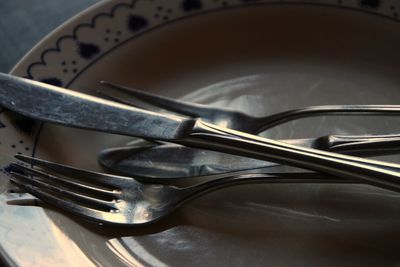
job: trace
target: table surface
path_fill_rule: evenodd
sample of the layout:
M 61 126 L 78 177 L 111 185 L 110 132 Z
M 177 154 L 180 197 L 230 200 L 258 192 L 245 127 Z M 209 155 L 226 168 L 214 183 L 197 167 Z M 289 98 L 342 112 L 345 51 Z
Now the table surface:
M 100 0 L 2 0 L 0 3 L 0 72 L 9 72 L 18 61 L 38 42 L 50 32 L 71 17 L 89 6 Z

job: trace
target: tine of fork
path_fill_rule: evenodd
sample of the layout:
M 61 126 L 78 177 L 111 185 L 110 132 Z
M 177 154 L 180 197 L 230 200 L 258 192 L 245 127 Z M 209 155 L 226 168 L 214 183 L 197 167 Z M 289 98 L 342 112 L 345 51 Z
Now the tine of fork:
M 29 174 L 37 176 L 55 185 L 65 187 L 66 189 L 82 191 L 90 194 L 94 194 L 105 199 L 116 198 L 117 192 L 112 189 L 100 188 L 102 187 L 82 183 L 74 180 L 55 176 L 35 169 L 29 168 L 25 166 L 16 164 L 11 164 L 10 166 L 13 171 L 18 170 L 22 171 L 25 174 Z
M 131 88 L 126 87 L 113 83 L 106 81 L 101 81 L 101 84 L 105 85 L 109 87 L 117 90 L 144 102 L 145 103 L 174 112 L 180 114 L 195 118 L 200 117 L 204 118 L 208 116 L 213 108 L 201 104 L 195 103 L 190 103 L 182 101 L 176 100 L 166 97 L 157 95 Z
M 58 196 L 29 183 L 25 183 L 15 176 L 11 178 L 12 181 L 27 192 L 40 199 L 50 204 L 58 207 L 67 211 L 84 217 L 91 220 L 106 222 L 105 219 L 109 216 L 109 212 L 106 212 L 83 206 L 72 201 Z
M 15 155 L 15 158 L 24 162 L 50 170 L 62 175 L 73 177 L 77 179 L 89 182 L 94 182 L 99 185 L 107 187 L 120 188 L 123 184 L 132 179 L 129 177 L 106 174 L 84 170 L 60 164 L 55 163 L 48 161 L 23 155 Z
M 63 196 L 76 201 L 79 203 L 84 203 L 92 207 L 106 211 L 115 210 L 116 208 L 114 202 L 104 200 L 96 198 L 76 192 L 72 191 L 70 189 L 58 184 L 59 185 L 53 185 L 48 182 L 43 181 L 38 179 L 33 176 L 23 175 L 19 173 L 13 172 L 9 172 L 13 177 L 21 181 L 46 191 L 49 192 L 53 192 L 53 196 L 55 194 Z
M 142 105 L 141 105 L 138 103 L 133 103 L 133 101 L 130 101 L 124 98 L 113 95 L 110 93 L 106 93 L 100 90 L 96 90 L 97 94 L 103 98 L 105 98 L 109 100 L 121 103 L 127 105 L 143 109 L 148 110 L 149 110 L 149 107 Z

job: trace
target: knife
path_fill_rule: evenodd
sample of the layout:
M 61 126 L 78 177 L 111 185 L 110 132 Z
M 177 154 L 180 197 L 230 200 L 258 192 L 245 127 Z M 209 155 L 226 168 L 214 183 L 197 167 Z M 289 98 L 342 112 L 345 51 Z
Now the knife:
M 360 180 L 373 185 L 392 190 L 400 191 L 400 165 L 396 164 L 362 158 L 296 146 L 214 125 L 204 122 L 200 119 L 185 118 L 174 115 L 157 113 L 110 101 L 74 91 L 6 74 L 0 74 L 0 106 L 34 119 L 63 125 L 67 126 L 164 141 L 222 152 L 285 164 L 333 175 L 339 177 Z

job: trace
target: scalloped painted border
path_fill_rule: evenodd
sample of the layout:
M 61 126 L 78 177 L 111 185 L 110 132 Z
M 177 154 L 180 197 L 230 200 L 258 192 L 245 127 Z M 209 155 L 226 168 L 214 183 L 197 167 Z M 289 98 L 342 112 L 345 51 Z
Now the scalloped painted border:
M 101 17 L 106 17 L 113 18 L 117 9 L 122 8 L 120 7 L 133 8 L 138 0 L 132 0 L 130 4 L 128 3 L 121 3 L 116 5 L 112 7 L 110 13 L 105 13 L 105 12 L 97 14 L 92 18 L 90 23 L 84 23 L 76 25 L 74 28 L 71 35 L 64 35 L 58 38 L 55 44 L 55 47 L 46 49 L 41 53 L 40 57 L 40 61 L 35 62 L 28 65 L 26 72 L 27 73 L 26 78 L 32 79 L 34 78 L 31 72 L 34 67 L 39 65 L 42 66 L 47 66 L 45 59 L 46 54 L 52 52 L 61 52 L 60 46 L 61 42 L 68 39 L 71 40 L 78 41 L 77 32 L 82 28 L 86 27 L 94 29 L 96 25 L 96 20 Z
M 119 46 L 140 36 L 151 31 L 178 21 L 195 16 L 219 11 L 229 9 L 239 8 L 247 6 L 264 5 L 303 5 L 324 6 L 338 8 L 349 9 L 354 11 L 363 12 L 387 18 L 400 23 L 400 18 L 398 18 L 393 15 L 385 14 L 379 11 L 385 1 L 381 0 L 358 0 L 358 7 L 345 6 L 342 0 L 338 0 L 336 4 L 332 3 L 315 3 L 307 1 L 283 1 L 265 2 L 261 0 L 240 0 L 241 4 L 227 5 L 207 10 L 194 11 L 194 12 L 189 11 L 185 13 L 177 18 L 156 25 L 131 36 L 107 50 L 103 51 L 84 66 L 80 71 L 75 74 L 71 80 L 60 86 L 68 87 L 73 82 L 89 67 L 98 60 Z M 40 54 L 40 60 L 30 64 L 27 68 L 25 78 L 34 79 L 32 71 L 36 66 L 47 66 L 45 55 L 51 52 L 61 53 L 60 43 L 65 40 L 72 40 L 79 42 L 77 34 L 80 29 L 85 27 L 94 29 L 96 26 L 96 20 L 101 17 L 106 17 L 113 18 L 117 9 L 122 8 L 128 8 L 133 9 L 136 3 L 143 0 L 133 0 L 129 3 L 120 3 L 112 7 L 109 13 L 104 12 L 97 14 L 91 19 L 90 23 L 82 23 L 74 27 L 72 34 L 59 37 L 56 42 L 54 47 L 46 49 Z M 191 0 L 181 0 L 181 7 L 185 2 Z M 203 0 L 196 0 L 201 3 Z M 372 2 L 376 6 L 372 7 Z

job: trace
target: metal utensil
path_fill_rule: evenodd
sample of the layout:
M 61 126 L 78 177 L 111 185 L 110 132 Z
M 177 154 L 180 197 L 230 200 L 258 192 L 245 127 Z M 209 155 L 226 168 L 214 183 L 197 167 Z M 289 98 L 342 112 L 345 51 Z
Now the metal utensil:
M 152 112 L 106 100 L 66 89 L 20 78 L 6 74 L 0 74 L 0 105 L 28 117 L 54 123 L 81 128 L 158 140 L 207 149 L 290 165 L 297 167 L 308 169 L 338 177 L 360 180 L 382 187 L 395 190 L 400 189 L 400 165 L 380 161 L 376 161 L 324 151 L 300 147 L 245 133 L 207 123 L 199 119 L 192 119 Z
M 205 176 L 231 172 L 255 171 L 269 172 L 269 168 L 278 164 L 270 162 L 243 157 L 207 150 L 192 148 L 170 143 L 157 144 L 155 143 L 131 142 L 130 145 L 105 149 L 100 152 L 98 156 L 98 161 L 100 165 L 110 172 L 123 175 L 134 176 L 143 181 L 147 180 L 151 181 L 164 182 L 195 176 Z M 316 138 L 280 140 L 283 142 L 296 145 L 329 151 L 336 151 L 345 154 L 361 156 L 374 156 L 394 154 L 399 152 L 400 144 L 400 135 L 394 135 L 348 136 L 332 135 Z
M 204 150 L 185 147 L 174 144 L 161 144 L 157 146 L 153 143 L 143 140 L 135 140 L 130 146 L 109 148 L 99 152 L 98 161 L 105 169 L 121 174 L 138 176 L 142 179 L 159 179 L 164 181 L 192 176 L 211 175 L 219 173 L 243 171 L 258 168 L 263 168 L 277 165 L 274 163 L 262 161 Z M 252 116 L 236 111 L 194 103 L 185 102 L 104 81 L 100 82 L 113 90 L 99 91 L 102 96 L 118 102 L 152 110 L 156 107 L 194 118 L 199 117 L 205 121 L 220 125 L 227 125 L 231 128 L 251 133 L 257 133 L 294 119 L 322 115 L 400 115 L 400 106 L 370 105 L 331 105 L 308 107 L 286 111 L 261 118 Z M 349 136 L 332 135 L 309 139 L 302 139 L 280 140 L 283 142 L 295 145 L 359 156 L 369 156 L 386 155 L 396 153 L 400 150 L 400 135 Z
M 112 91 L 99 90 L 99 94 L 114 101 L 142 108 L 149 109 L 153 106 L 167 110 L 175 113 L 181 115 L 194 118 L 200 118 L 206 122 L 247 133 L 256 134 L 286 122 L 301 118 L 316 116 L 339 115 L 363 115 L 382 115 L 386 116 L 393 115 L 399 116 L 400 112 L 400 105 L 332 105 L 312 106 L 290 110 L 262 117 L 257 117 L 237 111 L 224 108 L 212 107 L 208 105 L 193 103 L 177 100 L 131 88 L 106 81 L 100 83 L 114 90 Z M 123 94 L 123 97 L 116 94 L 116 91 Z M 148 104 L 146 107 L 141 104 Z M 134 101 L 135 99 L 140 101 Z
M 181 188 L 167 185 L 147 183 L 142 183 L 130 177 L 118 176 L 83 170 L 39 159 L 18 155 L 16 158 L 32 165 L 39 166 L 41 170 L 26 167 L 16 164 L 11 165 L 12 181 L 25 190 L 40 199 L 67 211 L 83 217 L 91 221 L 118 226 L 138 226 L 153 223 L 168 215 L 184 203 L 211 192 L 227 187 L 244 184 L 275 183 L 357 183 L 346 179 L 328 178 L 316 173 L 297 173 L 278 175 L 267 174 L 233 175 L 188 187 Z

